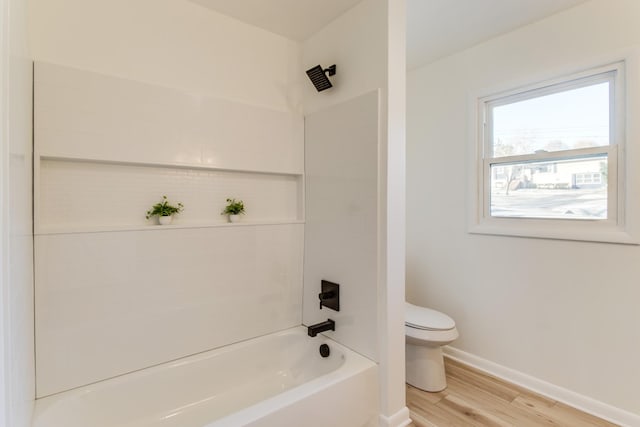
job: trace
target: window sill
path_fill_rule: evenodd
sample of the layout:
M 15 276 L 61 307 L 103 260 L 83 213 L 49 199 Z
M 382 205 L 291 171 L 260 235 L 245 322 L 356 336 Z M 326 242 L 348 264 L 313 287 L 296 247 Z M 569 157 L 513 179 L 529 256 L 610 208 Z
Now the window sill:
M 473 234 L 544 239 L 592 242 L 634 245 L 639 245 L 640 241 L 625 229 L 607 224 L 603 224 L 599 227 L 591 221 L 584 221 L 584 223 L 567 223 L 555 220 L 530 220 L 499 218 L 495 218 L 482 223 L 472 224 L 468 227 L 468 233 Z

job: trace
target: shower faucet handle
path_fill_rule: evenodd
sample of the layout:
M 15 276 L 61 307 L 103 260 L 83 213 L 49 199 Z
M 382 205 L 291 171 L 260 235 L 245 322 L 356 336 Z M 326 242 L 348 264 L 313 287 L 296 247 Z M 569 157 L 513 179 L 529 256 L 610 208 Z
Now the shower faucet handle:
M 319 307 L 321 310 L 323 306 L 332 309 L 336 311 L 340 311 L 339 296 L 339 284 L 323 280 L 322 279 L 321 284 L 321 293 L 318 294 L 319 300 Z
M 329 300 L 335 296 L 334 292 L 322 292 L 318 294 L 319 300 L 319 308 L 322 309 L 324 301 Z

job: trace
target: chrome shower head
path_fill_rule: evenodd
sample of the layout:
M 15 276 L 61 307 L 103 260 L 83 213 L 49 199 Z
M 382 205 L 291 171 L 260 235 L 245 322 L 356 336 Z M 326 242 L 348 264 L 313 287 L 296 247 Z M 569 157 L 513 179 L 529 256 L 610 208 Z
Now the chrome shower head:
M 327 75 L 332 76 L 336 74 L 336 66 L 335 64 L 324 70 L 320 64 L 306 71 L 307 74 L 314 85 L 318 92 L 331 88 L 333 86 L 327 76 Z

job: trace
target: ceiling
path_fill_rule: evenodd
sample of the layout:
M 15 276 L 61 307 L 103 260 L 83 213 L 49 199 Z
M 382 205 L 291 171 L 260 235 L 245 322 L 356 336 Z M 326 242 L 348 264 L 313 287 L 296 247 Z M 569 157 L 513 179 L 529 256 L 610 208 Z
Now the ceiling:
M 302 41 L 310 37 L 336 18 L 362 0 L 190 0 L 194 2 L 223 14 L 297 41 Z
M 581 3 L 586 0 L 407 0 L 407 67 L 411 69 L 472 46 Z M 294 40 L 301 41 L 305 40 L 356 4 L 362 0 L 189 0 L 218 12 Z
M 489 39 L 508 32 L 584 2 L 586 0 L 407 0 L 407 67 L 411 69 L 478 44 Z

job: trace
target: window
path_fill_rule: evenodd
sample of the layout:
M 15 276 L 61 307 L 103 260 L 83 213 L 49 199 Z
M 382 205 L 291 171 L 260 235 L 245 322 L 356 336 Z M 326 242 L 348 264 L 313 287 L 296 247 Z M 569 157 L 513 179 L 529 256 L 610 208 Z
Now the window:
M 624 231 L 623 174 L 623 62 L 564 78 L 498 94 L 475 98 L 479 126 L 476 140 L 477 166 L 476 182 L 477 194 L 471 232 L 583 240 L 617 241 L 629 238 L 604 236 L 607 231 L 616 232 Z

